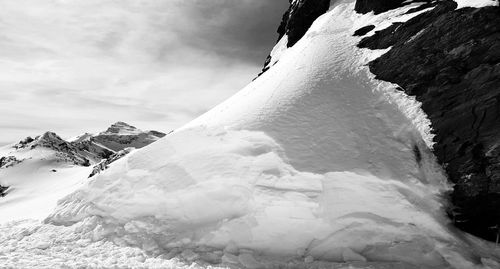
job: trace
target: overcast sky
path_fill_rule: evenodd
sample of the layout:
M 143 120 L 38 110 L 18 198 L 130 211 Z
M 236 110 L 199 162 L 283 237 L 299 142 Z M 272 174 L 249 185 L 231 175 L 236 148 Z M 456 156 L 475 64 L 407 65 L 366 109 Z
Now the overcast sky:
M 124 121 L 143 129 L 153 129 L 167 131 L 178 127 L 206 111 L 247 84 L 260 70 L 266 57 L 277 39 L 276 29 L 288 4 L 288 0 L 0 0 L 0 145 L 17 141 L 28 135 L 34 136 L 51 129 L 64 137 L 76 135 L 86 131 L 94 132 L 102 130 L 115 121 Z

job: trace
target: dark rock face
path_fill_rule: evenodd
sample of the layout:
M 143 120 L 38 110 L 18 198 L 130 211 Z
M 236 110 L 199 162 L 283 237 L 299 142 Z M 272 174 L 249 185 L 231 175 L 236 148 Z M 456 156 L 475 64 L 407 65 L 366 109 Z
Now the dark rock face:
M 444 14 L 446 14 L 456 9 L 457 5 L 454 1 L 448 0 L 443 1 L 432 10 L 419 15 L 411 19 L 405 23 L 395 23 L 390 26 L 389 27 L 379 31 L 373 36 L 362 39 L 358 46 L 362 48 L 379 49 L 385 49 L 395 45 L 399 47 L 404 47 L 415 46 L 416 40 L 411 40 L 414 42 L 406 42 L 412 38 L 416 39 L 418 33 L 427 29 L 431 29 L 431 24 L 435 27 L 441 27 L 436 23 L 437 18 Z M 427 47 L 431 46 L 433 44 L 429 44 Z
M 278 41 L 285 35 L 288 35 L 288 40 L 287 47 L 291 47 L 297 43 L 302 38 L 313 23 L 317 18 L 328 11 L 330 4 L 330 0 L 289 0 L 290 6 L 288 10 L 283 14 L 282 21 L 279 26 L 277 32 L 279 36 Z M 265 61 L 264 67 L 258 76 L 260 76 L 270 68 L 271 56 L 268 56 Z
M 4 186 L 0 185 L 0 197 L 5 197 L 3 196 L 7 195 L 7 190 L 8 192 L 9 187 Z
M 19 160 L 14 156 L 7 156 L 3 157 L 0 157 L 0 169 L 4 168 L 8 168 L 13 166 L 22 162 L 24 160 Z
M 288 11 L 284 14 L 282 22 L 278 30 L 279 38 L 286 34 L 288 37 L 288 42 L 287 46 L 291 47 L 302 38 L 315 20 L 329 9 L 330 4 L 330 0 L 296 0 L 294 1 L 290 0 L 291 5 Z
M 25 144 L 32 149 L 40 147 L 51 149 L 55 151 L 58 158 L 62 161 L 70 162 L 76 165 L 85 166 L 90 166 L 91 162 L 90 161 L 89 154 L 86 154 L 80 150 L 74 145 L 64 140 L 56 134 L 52 132 L 47 132 L 42 135 L 35 138 L 31 143 Z
M 404 0 L 357 0 L 355 6 L 355 8 L 356 12 L 364 14 L 374 11 L 375 15 L 386 11 L 392 9 L 402 6 Z
M 457 4 L 450 0 L 446 0 L 438 3 L 433 10 L 419 15 L 405 23 L 399 23 L 362 40 L 358 46 L 373 49 L 392 48 L 389 52 L 370 63 L 370 70 L 379 79 L 392 82 L 401 86 L 407 94 L 415 96 L 430 119 L 436 135 L 434 153 L 445 168 L 450 180 L 456 184 L 451 198 L 455 208 L 451 211 L 457 226 L 471 233 L 489 240 L 495 240 L 495 232 L 489 228 L 500 224 L 500 7 L 466 8 L 455 10 Z
M 27 137 L 23 140 L 22 140 L 18 143 L 13 146 L 14 148 L 19 149 L 26 147 L 26 145 L 27 145 L 34 141 L 35 140 L 31 137 Z
M 134 148 L 126 148 L 124 149 L 119 151 L 113 154 L 106 159 L 104 159 L 99 163 L 94 166 L 89 178 L 94 176 L 107 169 L 108 169 L 110 164 L 122 158 L 134 150 Z
M 373 25 L 367 25 L 369 26 L 365 26 L 355 31 L 353 35 L 356 36 L 363 36 L 367 34 L 367 33 L 371 31 L 376 27 Z
M 419 0 L 415 1 L 397 0 L 357 0 L 355 6 L 355 11 L 359 13 L 365 14 L 373 11 L 375 15 L 376 14 L 382 13 L 392 9 L 398 8 L 402 6 L 406 5 L 412 2 L 426 2 L 426 4 L 414 9 L 409 10 L 408 13 L 412 13 L 432 6 L 437 3 L 431 3 L 431 0 Z

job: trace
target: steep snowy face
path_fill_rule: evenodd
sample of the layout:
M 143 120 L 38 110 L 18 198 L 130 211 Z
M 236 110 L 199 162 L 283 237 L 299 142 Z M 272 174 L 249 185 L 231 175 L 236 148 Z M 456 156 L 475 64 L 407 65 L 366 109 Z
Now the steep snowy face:
M 433 143 L 429 123 L 424 113 L 419 110 L 419 104 L 397 92 L 394 85 L 374 80 L 363 65 L 380 54 L 355 49 L 358 39 L 351 34 L 368 20 L 378 23 L 408 19 L 416 14 L 402 15 L 409 9 L 418 5 L 410 5 L 403 9 L 377 16 L 359 16 L 348 11 L 335 13 L 331 11 L 317 20 L 306 36 L 293 47 L 281 52 L 280 59 L 271 69 L 234 96 L 184 127 L 184 129 L 196 126 L 224 126 L 237 129 L 248 129 L 264 131 L 275 139 L 282 145 L 291 164 L 301 170 L 321 173 L 349 169 L 370 169 L 375 173 L 389 173 L 385 176 L 406 177 L 411 168 L 399 155 L 413 152 L 413 148 L 423 140 L 428 144 Z M 392 169 L 386 169 L 386 164 L 390 164 Z
M 349 262 L 368 266 L 374 262 L 384 262 L 388 266 L 436 268 L 472 268 L 481 264 L 473 249 L 448 225 L 443 209 L 442 195 L 450 188 L 428 148 L 432 144 L 429 122 L 415 100 L 396 90 L 395 85 L 375 80 L 365 65 L 383 53 L 357 49 L 360 38 L 351 36 L 354 31 L 369 23 L 384 27 L 395 21 L 405 21 L 425 10 L 410 14 L 405 13 L 421 4 L 411 4 L 376 16 L 355 14 L 353 0 L 333 4 L 327 12 L 316 20 L 308 31 L 293 47 L 281 50 L 279 61 L 265 73 L 234 96 L 187 125 L 150 146 L 133 152 L 115 163 L 104 173 L 95 177 L 84 187 L 60 201 L 58 208 L 45 222 L 69 226 L 97 216 L 104 222 L 100 233 L 110 240 L 143 248 L 154 253 L 179 253 L 183 257 L 204 259 L 206 252 L 211 251 L 210 261 L 250 268 L 263 268 L 271 256 L 273 261 L 294 261 L 300 269 L 315 260 Z

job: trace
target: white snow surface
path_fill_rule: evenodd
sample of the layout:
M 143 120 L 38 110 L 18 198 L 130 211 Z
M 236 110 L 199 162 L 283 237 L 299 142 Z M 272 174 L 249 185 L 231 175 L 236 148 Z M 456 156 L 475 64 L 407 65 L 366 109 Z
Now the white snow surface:
M 270 54 L 271 60 L 267 65 L 266 67 L 270 67 L 269 68 L 276 64 L 279 60 L 282 54 L 287 50 L 288 36 L 286 35 L 284 35 L 277 43 L 274 47 Z
M 1 252 L 0 261 L 22 267 L 36 267 L 36 263 L 62 265 L 70 259 L 70 267 L 78 264 L 80 256 L 91 267 L 110 265 L 128 267 L 167 267 L 171 257 L 177 257 L 187 264 L 198 260 L 200 267 L 209 262 L 232 268 L 498 268 L 500 256 L 490 244 L 462 234 L 451 226 L 444 212 L 444 195 L 450 187 L 429 149 L 432 144 L 432 135 L 428 120 L 416 101 L 395 90 L 393 85 L 374 80 L 365 63 L 385 52 L 356 49 L 357 38 L 351 36 L 354 31 L 368 23 L 400 19 L 410 6 L 376 16 L 354 14 L 353 1 L 339 1 L 315 22 L 304 38 L 291 48 L 280 51 L 279 62 L 233 97 L 172 134 L 113 163 L 107 171 L 93 178 L 78 190 L 60 201 L 56 210 L 42 224 L 29 222 L 0 226 Z M 63 257 L 71 248 L 75 248 L 76 258 Z M 102 257 L 86 254 L 89 249 L 96 249 Z M 133 258 L 130 263 L 124 262 L 129 254 Z M 60 259 L 51 263 L 49 257 Z M 39 242 L 49 242 L 37 248 Z
M 155 257 L 150 256 L 140 249 L 109 241 L 102 240 L 104 234 L 103 224 L 96 218 L 90 218 L 71 227 L 44 225 L 39 222 L 26 220 L 13 222 L 5 224 L 0 224 L 0 268 L 44 268 L 48 269 L 63 268 L 67 269 L 78 268 L 145 268 L 178 269 L 197 269 L 201 268 L 214 269 L 222 267 L 203 264 L 201 265 L 183 262 L 166 254 Z
M 5 186 L 9 186 L 8 194 L 4 197 L 0 197 L 0 223 L 4 223 L 9 221 L 23 219 L 33 219 L 42 220 L 54 210 L 58 200 L 81 187 L 84 179 L 88 177 L 89 173 L 92 171 L 92 167 L 84 167 L 73 165 L 61 160 L 61 159 L 54 150 L 40 147 L 34 149 L 24 148 L 26 149 L 15 150 L 10 146 L 0 148 L 0 156 L 13 156 L 22 162 L 6 169 L 0 169 L 0 185 Z
M 479 8 L 489 6 L 498 6 L 499 4 L 498 0 L 454 0 L 457 4 L 458 5 L 457 9 L 466 7 L 470 7 Z

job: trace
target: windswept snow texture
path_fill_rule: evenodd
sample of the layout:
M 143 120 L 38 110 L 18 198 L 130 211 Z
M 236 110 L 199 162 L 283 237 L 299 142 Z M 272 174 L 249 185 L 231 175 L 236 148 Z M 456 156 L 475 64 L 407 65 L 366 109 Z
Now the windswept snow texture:
M 106 239 L 124 241 L 157 254 L 181 248 L 191 258 L 201 249 L 217 249 L 225 252 L 214 252 L 216 261 L 251 268 L 261 268 L 266 257 L 293 257 L 309 262 L 316 260 L 352 262 L 369 267 L 367 261 L 400 262 L 400 267 L 467 268 L 481 267 L 480 255 L 449 226 L 443 210 L 443 195 L 450 187 L 427 147 L 432 139 L 428 122 L 417 102 L 395 91 L 393 85 L 374 81 L 364 64 L 377 55 L 356 48 L 357 39 L 351 34 L 364 25 L 405 18 L 399 16 L 417 5 L 413 5 L 376 16 L 355 14 L 353 1 L 334 6 L 314 23 L 306 35 L 294 47 L 282 52 L 279 61 L 263 75 L 233 97 L 184 127 L 150 146 L 134 152 L 113 164 L 106 172 L 92 179 L 85 187 L 63 199 L 46 223 L 71 226 L 98 215 L 107 225 Z

